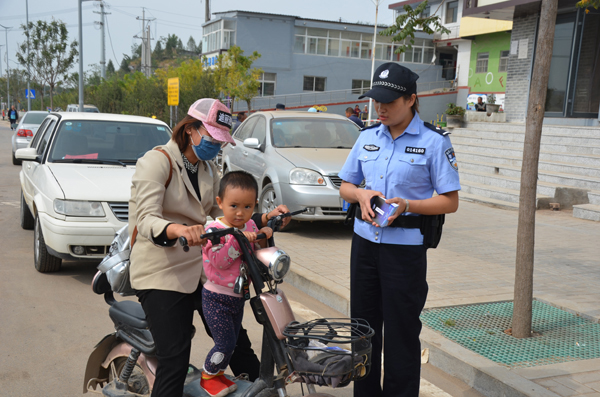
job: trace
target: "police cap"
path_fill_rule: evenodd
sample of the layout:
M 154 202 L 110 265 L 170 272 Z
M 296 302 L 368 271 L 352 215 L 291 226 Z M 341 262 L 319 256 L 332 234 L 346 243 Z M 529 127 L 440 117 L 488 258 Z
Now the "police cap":
M 358 99 L 366 97 L 372 98 L 378 102 L 385 103 L 389 103 L 404 95 L 416 93 L 417 86 L 416 82 L 419 76 L 409 69 L 396 63 L 391 62 L 383 64 L 376 69 L 373 78 L 372 88 Z

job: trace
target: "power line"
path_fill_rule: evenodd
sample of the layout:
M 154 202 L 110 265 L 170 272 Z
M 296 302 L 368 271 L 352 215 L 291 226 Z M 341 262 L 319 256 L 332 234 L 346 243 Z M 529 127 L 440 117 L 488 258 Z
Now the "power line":
M 111 36 L 108 22 L 108 18 L 106 18 L 106 25 L 108 33 L 111 46 L 112 51 L 116 62 L 118 62 L 118 65 L 120 65 L 120 61 L 119 63 L 118 60 L 115 54 Z
M 65 9 L 41 13 L 29 14 L 29 17 L 34 17 L 52 15 L 68 13 L 75 12 L 79 9 L 75 8 L 71 8 L 69 9 Z M 0 17 L 0 20 L 17 19 L 21 19 L 26 17 L 26 13 L 21 15 L 6 16 Z M 85 10 L 89 10 L 93 7 L 87 6 L 89 7 L 84 7 L 81 9 Z

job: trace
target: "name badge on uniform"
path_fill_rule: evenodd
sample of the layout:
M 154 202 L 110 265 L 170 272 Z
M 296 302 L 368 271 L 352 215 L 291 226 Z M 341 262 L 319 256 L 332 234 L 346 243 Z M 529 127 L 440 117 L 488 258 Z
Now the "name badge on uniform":
M 405 153 L 418 154 L 424 155 L 426 151 L 426 148 L 410 147 L 406 147 L 405 149 Z
M 368 151 L 379 151 L 380 147 L 377 146 L 372 144 L 367 144 L 369 145 L 364 145 L 363 148 Z

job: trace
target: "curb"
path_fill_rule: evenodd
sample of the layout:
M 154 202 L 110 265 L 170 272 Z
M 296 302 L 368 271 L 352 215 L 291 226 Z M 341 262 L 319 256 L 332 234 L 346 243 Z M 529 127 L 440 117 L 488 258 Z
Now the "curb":
M 512 371 L 449 340 L 429 328 L 423 327 L 421 334 L 421 348 L 429 348 L 429 363 L 450 375 L 462 381 L 474 389 L 488 397 L 560 397 L 559 395 L 517 374 Z M 316 273 L 295 263 L 286 278 L 287 282 L 325 304 L 347 316 L 350 314 L 349 289 L 327 283 Z

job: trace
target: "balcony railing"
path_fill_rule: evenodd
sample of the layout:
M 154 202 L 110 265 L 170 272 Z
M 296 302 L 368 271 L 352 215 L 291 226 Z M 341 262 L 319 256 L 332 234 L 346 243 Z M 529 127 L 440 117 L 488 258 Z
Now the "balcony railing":
M 453 26 L 455 27 L 446 28 L 451 32 L 447 34 L 445 33 L 443 34 L 439 32 L 434 32 L 434 41 L 443 40 L 447 40 L 456 39 L 460 37 L 460 26 Z

